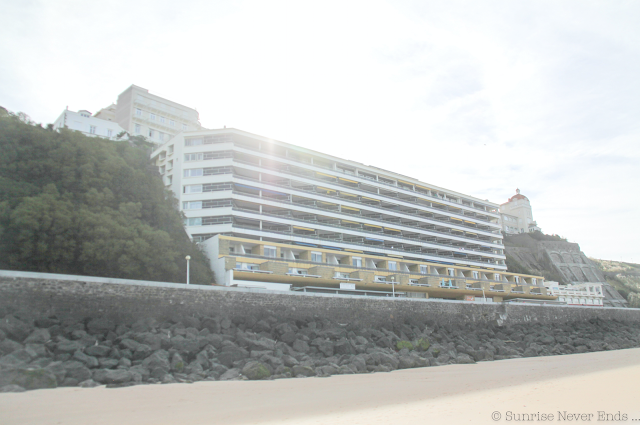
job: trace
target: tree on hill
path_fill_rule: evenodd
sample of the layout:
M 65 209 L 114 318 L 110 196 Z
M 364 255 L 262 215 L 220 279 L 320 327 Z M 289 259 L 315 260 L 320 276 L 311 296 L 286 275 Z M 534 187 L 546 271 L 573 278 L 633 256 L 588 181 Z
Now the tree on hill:
M 63 129 L 59 132 L 33 124 L 24 114 L 0 113 L 0 204 L 0 267 L 5 269 L 178 282 L 184 282 L 186 277 L 186 254 L 191 256 L 191 279 L 192 283 L 209 284 L 214 280 L 207 258 L 187 236 L 174 196 L 165 188 L 156 168 L 149 161 L 149 143 L 144 140 L 112 141 L 85 136 L 81 133 Z

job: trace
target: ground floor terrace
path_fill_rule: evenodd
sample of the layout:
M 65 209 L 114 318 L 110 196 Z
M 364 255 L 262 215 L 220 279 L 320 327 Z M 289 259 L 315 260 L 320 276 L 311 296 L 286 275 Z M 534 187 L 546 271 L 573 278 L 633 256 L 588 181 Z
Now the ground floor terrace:
M 323 288 L 348 288 L 360 291 L 377 291 L 415 298 L 435 298 L 461 300 L 482 299 L 498 302 L 514 299 L 556 300 L 555 296 L 550 295 L 544 285 L 544 277 L 442 262 L 426 262 L 402 256 L 386 256 L 355 249 L 330 249 L 326 246 L 298 245 L 220 235 L 216 235 L 201 244 L 209 257 L 218 283 L 224 285 L 254 286 L 280 284 L 296 289 L 306 287 Z

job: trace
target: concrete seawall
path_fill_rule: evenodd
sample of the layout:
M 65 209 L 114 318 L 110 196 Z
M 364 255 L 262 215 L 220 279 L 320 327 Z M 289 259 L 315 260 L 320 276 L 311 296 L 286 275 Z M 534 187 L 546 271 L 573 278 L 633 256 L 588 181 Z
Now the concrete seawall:
M 105 317 L 123 323 L 149 318 L 160 320 L 178 320 L 183 317 L 224 315 L 232 319 L 252 315 L 257 317 L 272 316 L 283 318 L 302 319 L 316 316 L 329 318 L 338 322 L 358 326 L 378 326 L 386 323 L 412 321 L 462 325 L 544 323 L 562 323 L 595 319 L 640 323 L 640 309 L 595 308 L 549 305 L 526 305 L 491 303 L 457 302 L 441 300 L 391 299 L 319 294 L 309 294 L 193 285 L 189 286 L 169 283 L 8 271 L 0 271 L 0 317 L 10 313 L 26 318 L 34 318 L 54 315 L 61 319 L 80 320 L 92 317 Z

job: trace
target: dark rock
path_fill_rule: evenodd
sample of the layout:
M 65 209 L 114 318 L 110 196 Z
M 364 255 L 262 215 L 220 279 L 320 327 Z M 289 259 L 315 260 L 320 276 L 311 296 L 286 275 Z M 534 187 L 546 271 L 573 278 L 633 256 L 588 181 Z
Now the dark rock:
M 89 333 L 94 334 L 102 334 L 111 331 L 115 331 L 116 327 L 115 322 L 103 317 L 99 317 L 91 320 L 87 323 L 86 327 Z
M 18 385 L 10 384 L 12 385 L 7 385 L 0 387 L 0 393 L 17 392 L 22 392 L 26 391 L 26 389 Z
M 95 368 L 99 366 L 99 363 L 97 358 L 92 356 L 89 356 L 84 353 L 80 351 L 76 351 L 73 356 L 74 359 L 83 363 L 88 367 L 91 368 Z
M 99 363 L 99 367 L 103 369 L 110 369 L 118 367 L 120 363 L 120 361 L 116 359 L 108 358 L 100 358 L 98 359 Z
M 29 343 L 38 344 L 45 344 L 51 339 L 51 335 L 47 329 L 35 329 L 24 341 L 25 344 Z
M 0 343 L 0 354 L 9 354 L 13 352 L 21 349 L 25 347 L 21 344 L 8 338 L 3 340 Z
M 267 367 L 263 364 L 257 361 L 249 361 L 242 369 L 242 375 L 246 376 L 250 380 L 260 380 L 265 379 L 271 376 L 271 373 Z
M 84 352 L 88 355 L 96 357 L 103 357 L 107 356 L 111 352 L 112 348 L 104 345 L 94 345 L 87 347 Z
M 157 350 L 142 362 L 142 366 L 151 370 L 158 368 L 162 369 L 166 374 L 171 368 L 171 364 L 169 360 L 169 353 L 165 350 Z
M 305 377 L 316 376 L 316 373 L 313 368 L 312 368 L 308 366 L 296 365 L 296 366 L 291 367 L 293 376 L 298 377 L 304 376 Z
M 294 343 L 292 347 L 295 351 L 302 353 L 307 353 L 311 350 L 309 346 L 306 342 L 299 339 L 294 342 Z
M 247 358 L 250 354 L 245 350 L 236 346 L 225 346 L 217 355 L 218 362 L 227 367 L 232 367 L 234 362 Z
M 81 382 L 91 378 L 92 373 L 82 362 L 72 360 L 63 362 L 62 365 L 66 371 L 66 378 L 76 379 L 79 382 Z
M 35 325 L 40 328 L 49 328 L 55 325 L 59 325 L 61 323 L 60 322 L 57 318 L 53 317 L 48 317 L 44 318 L 40 318 L 35 320 Z
M 475 361 L 472 357 L 465 353 L 459 353 L 455 359 L 457 364 L 470 364 L 475 363 Z
M 31 362 L 31 357 L 27 354 L 26 350 L 22 349 L 0 358 L 0 369 L 5 368 L 14 368 L 26 365 Z
M 56 354 L 72 354 L 79 350 L 83 350 L 84 346 L 83 344 L 77 341 L 64 340 L 57 343 L 55 349 Z
M 240 370 L 235 368 L 233 368 L 228 370 L 219 377 L 220 382 L 221 381 L 232 380 L 236 380 L 240 378 Z
M 39 368 L 18 368 L 14 369 L 0 370 L 0 388 L 9 385 L 17 385 L 28 390 L 44 388 L 53 388 L 57 387 L 57 380 L 55 375 L 50 370 Z
M 131 372 L 126 370 L 120 369 L 110 370 L 112 369 L 96 369 L 93 374 L 93 380 L 103 384 L 120 384 L 130 382 L 132 378 Z
M 32 332 L 32 327 L 28 324 L 16 318 L 12 315 L 8 315 L 1 319 L 0 320 L 0 329 L 10 338 L 16 341 L 21 342 Z

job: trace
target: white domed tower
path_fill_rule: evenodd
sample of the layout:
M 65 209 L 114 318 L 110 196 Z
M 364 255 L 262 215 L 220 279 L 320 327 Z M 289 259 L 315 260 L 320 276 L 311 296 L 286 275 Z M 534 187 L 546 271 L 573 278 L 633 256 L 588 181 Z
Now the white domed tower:
M 503 231 L 508 234 L 532 232 L 537 230 L 541 230 L 537 225 L 533 218 L 531 205 L 529 199 L 520 193 L 520 189 L 516 189 L 516 195 L 512 196 L 506 203 L 500 205 L 500 209 Z

